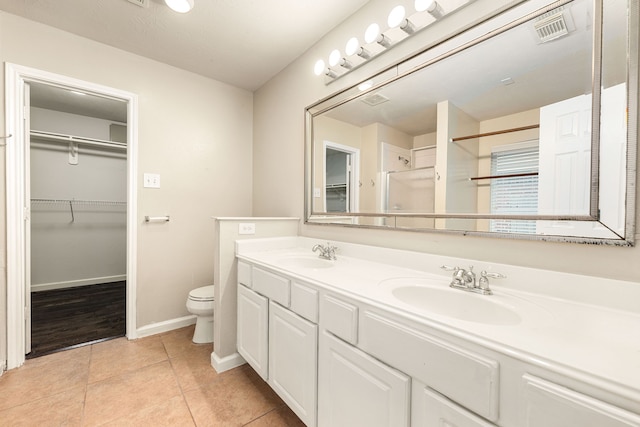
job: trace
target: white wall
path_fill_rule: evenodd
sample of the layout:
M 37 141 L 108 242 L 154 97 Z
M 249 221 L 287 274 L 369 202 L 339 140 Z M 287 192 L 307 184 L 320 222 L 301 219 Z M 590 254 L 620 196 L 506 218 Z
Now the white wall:
M 14 63 L 112 87 L 137 94 L 139 103 L 138 225 L 137 327 L 188 315 L 185 305 L 189 289 L 214 283 L 214 223 L 211 216 L 249 216 L 252 209 L 252 135 L 253 93 L 188 72 L 9 14 L 0 12 L 0 61 Z M 162 187 L 158 189 L 142 189 L 142 176 L 144 172 L 160 173 Z M 0 274 L 0 321 L 4 323 L 6 317 L 5 306 L 6 275 Z M 171 221 L 166 224 L 144 224 L 144 215 L 171 215 Z M 0 227 L 0 270 L 4 273 L 6 264 L 4 227 Z M 6 354 L 4 325 L 0 325 L 0 356 Z M 4 172 L 0 172 L 0 203 L 4 204 Z M 0 222 L 6 222 L 4 206 L 0 206 Z M 1 162 L 0 170 L 4 171 L 4 150 L 0 150 Z M 4 134 L 4 120 L 1 121 L 0 133 Z M 4 85 L 0 94 L 4 100 Z
M 373 0 L 365 6 L 255 93 L 254 112 L 254 214 L 264 216 L 302 216 L 304 211 L 304 108 L 318 100 L 365 79 L 383 67 L 383 63 L 402 58 L 409 51 L 435 37 L 426 32 L 417 34 L 405 44 L 374 59 L 369 63 L 335 82 L 325 86 L 324 79 L 313 74 L 313 65 L 318 58 L 326 58 L 332 49 L 342 47 L 347 39 L 357 32 L 363 32 L 370 22 L 386 17 L 390 3 L 382 0 Z M 475 237 L 449 234 L 344 228 L 335 226 L 303 225 L 300 232 L 306 236 L 406 249 L 453 256 L 625 280 L 640 281 L 640 248 L 632 248 Z M 453 28 L 452 23 L 462 24 L 468 15 L 461 13 L 447 18 L 449 28 Z M 476 11 L 488 2 L 476 1 L 468 6 L 468 12 Z M 491 1 L 494 6 L 510 2 Z M 404 1 L 405 6 L 410 7 L 412 2 Z M 474 13 L 477 18 L 482 13 Z

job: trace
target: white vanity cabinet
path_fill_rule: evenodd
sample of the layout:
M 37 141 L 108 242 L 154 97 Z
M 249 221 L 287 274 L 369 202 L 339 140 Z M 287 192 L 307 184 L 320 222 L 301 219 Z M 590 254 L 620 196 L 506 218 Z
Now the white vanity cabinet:
M 572 389 L 548 380 L 527 373 L 522 376 L 523 398 L 523 403 L 520 417 L 522 426 L 528 427 L 640 427 L 640 416 Z
M 531 351 L 527 339 L 539 339 L 538 328 L 554 333 L 544 322 L 532 325 L 485 325 L 468 331 L 465 324 L 444 322 L 441 317 L 396 306 L 351 270 L 353 262 L 337 263 L 326 271 L 305 266 L 290 271 L 275 263 L 271 270 L 269 253 L 264 259 L 248 256 L 238 261 L 238 351 L 302 420 L 307 426 L 340 427 L 640 427 L 640 388 L 635 386 L 638 376 L 631 369 L 629 382 L 608 379 L 601 372 L 618 372 L 592 358 L 581 364 L 562 363 L 567 360 L 581 361 L 580 355 L 568 358 L 566 353 L 575 349 L 559 346 Z M 372 263 L 365 266 L 368 275 L 374 277 L 377 270 L 383 275 L 388 267 Z M 619 318 L 607 312 L 601 313 L 602 319 L 637 325 L 625 317 Z M 586 308 L 566 306 L 569 310 L 590 315 Z M 533 335 L 515 339 L 511 335 L 522 330 Z M 626 357 L 623 367 L 637 367 L 637 363 Z M 584 367 L 596 367 L 594 373 Z
M 242 284 L 238 284 L 237 307 L 237 350 L 252 368 L 266 381 L 268 377 L 268 299 L 249 289 Z
M 324 330 L 320 336 L 318 426 L 323 427 L 408 427 L 410 423 L 409 411 L 410 405 L 410 377 L 380 362 L 358 349 L 346 343 Z
M 317 320 L 318 314 L 317 291 L 309 286 L 292 281 L 288 278 L 240 261 L 238 267 L 237 349 L 254 370 L 261 376 L 308 427 L 315 427 L 317 418 L 317 378 L 318 332 Z
M 314 426 L 316 419 L 317 397 L 317 388 L 318 326 L 275 303 L 270 301 L 269 310 L 269 374 L 268 383 L 289 406 L 307 426 Z

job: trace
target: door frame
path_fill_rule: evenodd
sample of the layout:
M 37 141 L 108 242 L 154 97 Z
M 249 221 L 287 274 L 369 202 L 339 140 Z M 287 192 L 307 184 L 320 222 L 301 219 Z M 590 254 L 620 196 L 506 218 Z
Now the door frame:
M 324 140 L 323 145 L 323 190 L 323 198 L 325 211 L 327 210 L 326 191 L 326 183 L 327 179 L 326 172 L 327 149 L 343 152 L 350 156 L 351 162 L 351 172 L 346 184 L 348 185 L 349 199 L 348 212 L 357 212 L 359 208 L 360 159 L 360 149 L 346 145 Z
M 27 136 L 23 122 L 25 101 L 24 90 L 25 83 L 35 82 L 87 92 L 100 96 L 117 99 L 127 102 L 127 203 L 127 250 L 126 269 L 127 279 L 126 302 L 126 336 L 130 339 L 137 338 L 136 315 L 137 204 L 138 106 L 137 94 L 41 70 L 10 63 L 5 63 L 5 119 L 6 133 L 13 136 L 7 140 L 6 151 L 6 184 L 7 298 L 7 369 L 19 367 L 24 363 L 27 329 L 25 325 L 26 316 L 31 316 L 26 306 L 27 280 L 26 271 L 28 256 L 27 226 L 31 209 L 26 199 L 28 172 Z

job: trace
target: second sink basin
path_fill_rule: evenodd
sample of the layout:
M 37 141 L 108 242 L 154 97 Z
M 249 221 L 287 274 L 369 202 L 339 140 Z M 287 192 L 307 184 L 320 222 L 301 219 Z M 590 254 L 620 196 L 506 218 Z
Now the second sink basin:
M 522 319 L 515 309 L 506 305 L 495 295 L 482 295 L 450 288 L 446 285 L 433 286 L 421 283 L 425 280 L 415 279 L 391 279 L 380 283 L 389 287 L 391 295 L 400 302 L 420 310 L 465 321 L 498 325 L 515 325 L 521 323 Z

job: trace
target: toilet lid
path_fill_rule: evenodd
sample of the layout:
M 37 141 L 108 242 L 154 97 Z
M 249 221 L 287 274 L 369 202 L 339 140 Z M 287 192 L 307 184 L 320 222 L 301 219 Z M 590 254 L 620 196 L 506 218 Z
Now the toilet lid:
M 207 286 L 201 287 L 191 290 L 189 293 L 189 297 L 191 300 L 204 301 L 210 301 L 214 300 L 214 285 Z

